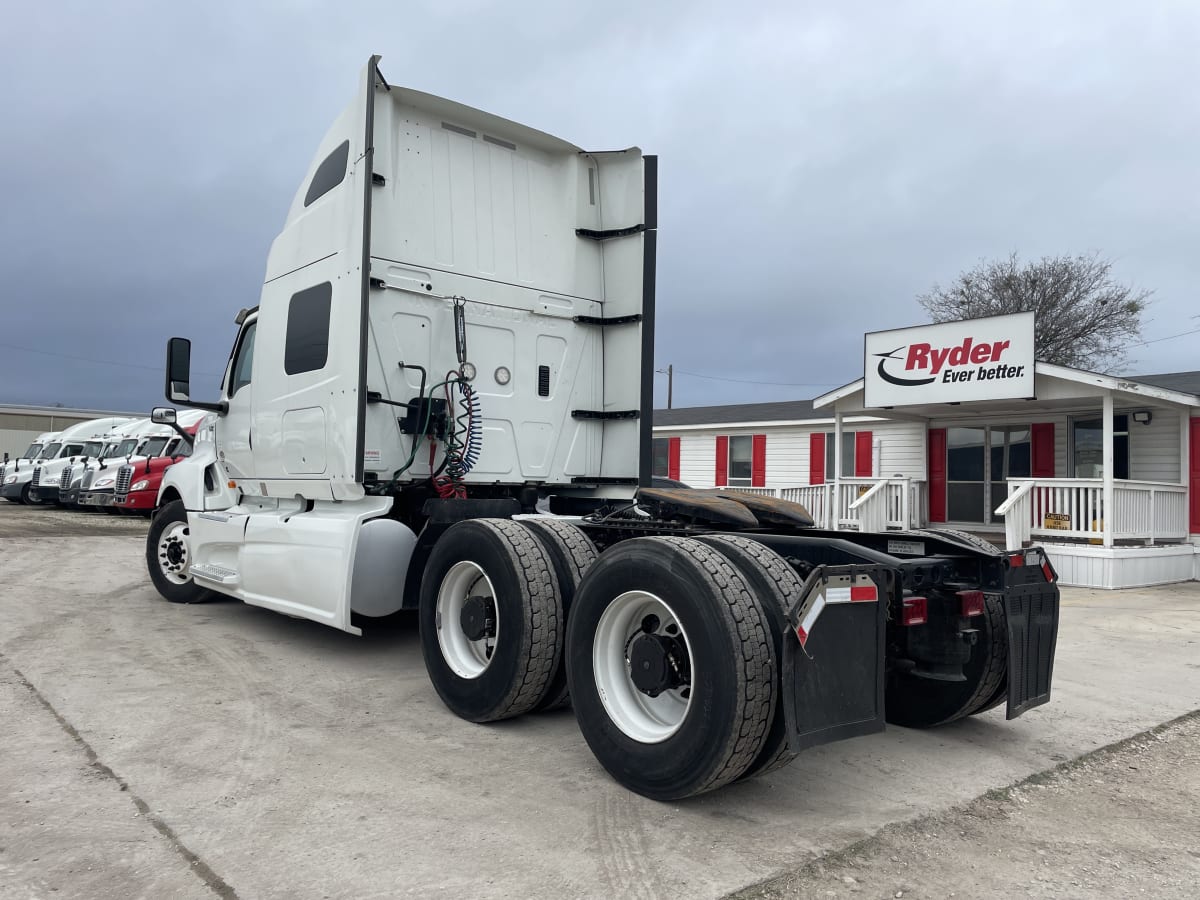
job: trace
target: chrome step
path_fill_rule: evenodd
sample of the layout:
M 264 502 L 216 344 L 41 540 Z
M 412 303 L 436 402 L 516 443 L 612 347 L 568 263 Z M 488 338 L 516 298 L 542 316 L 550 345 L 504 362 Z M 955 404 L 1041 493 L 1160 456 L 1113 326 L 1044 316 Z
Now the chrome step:
M 237 571 L 221 566 L 213 564 L 194 564 L 189 567 L 189 572 L 193 577 L 220 584 L 235 584 L 239 581 Z

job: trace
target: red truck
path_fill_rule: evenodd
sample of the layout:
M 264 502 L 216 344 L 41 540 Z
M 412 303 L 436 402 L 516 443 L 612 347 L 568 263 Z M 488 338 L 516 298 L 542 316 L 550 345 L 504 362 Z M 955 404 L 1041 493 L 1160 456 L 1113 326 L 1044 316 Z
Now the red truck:
M 177 441 L 176 445 L 170 453 L 125 465 L 119 469 L 115 488 L 114 507 L 124 514 L 140 514 L 148 517 L 152 515 L 156 507 L 158 495 L 165 472 L 177 462 L 191 455 L 194 440 L 198 430 L 207 424 L 210 428 L 214 417 L 206 416 L 197 420 L 192 424 L 179 429 L 186 439 Z

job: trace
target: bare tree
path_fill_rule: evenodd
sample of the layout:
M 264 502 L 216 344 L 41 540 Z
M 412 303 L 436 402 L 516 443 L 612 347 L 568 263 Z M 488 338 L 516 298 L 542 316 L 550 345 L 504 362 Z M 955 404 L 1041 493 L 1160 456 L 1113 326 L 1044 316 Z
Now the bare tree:
M 1015 252 L 1005 259 L 985 260 L 946 286 L 937 285 L 917 299 L 935 323 L 1030 311 L 1036 313 L 1035 358 L 1051 363 L 1103 372 L 1116 371 L 1126 364 L 1128 344 L 1138 341 L 1142 316 L 1152 292 L 1120 284 L 1111 275 L 1111 262 L 1096 255 L 1044 257 L 1037 262 L 1021 263 Z

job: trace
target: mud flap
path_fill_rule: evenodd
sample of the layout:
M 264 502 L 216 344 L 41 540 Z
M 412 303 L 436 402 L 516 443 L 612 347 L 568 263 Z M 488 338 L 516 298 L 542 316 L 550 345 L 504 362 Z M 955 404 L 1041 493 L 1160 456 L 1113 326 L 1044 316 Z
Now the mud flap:
M 1030 709 L 1049 701 L 1059 618 L 1059 590 L 1055 581 L 1048 581 L 1040 565 L 1027 564 L 1007 570 L 1005 608 L 1008 638 L 1007 699 L 1007 719 L 1014 719 Z
M 895 572 L 878 565 L 818 566 L 806 580 L 802 592 L 787 613 L 791 632 L 783 641 L 783 670 L 781 703 L 786 717 L 790 746 L 797 751 L 843 739 L 878 732 L 884 729 L 884 660 L 887 605 L 894 591 Z

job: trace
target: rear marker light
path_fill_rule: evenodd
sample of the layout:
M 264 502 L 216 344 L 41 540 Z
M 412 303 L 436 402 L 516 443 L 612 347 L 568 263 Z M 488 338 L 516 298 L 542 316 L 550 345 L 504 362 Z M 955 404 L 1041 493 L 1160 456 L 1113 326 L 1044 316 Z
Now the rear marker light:
M 902 625 L 907 626 L 923 625 L 928 621 L 927 608 L 927 599 L 923 597 L 909 597 L 903 599 L 902 618 Z
M 1054 582 L 1054 573 L 1048 561 L 1043 561 L 1041 568 L 1047 582 Z
M 961 616 L 970 617 L 982 615 L 985 609 L 985 600 L 983 592 L 978 590 L 957 591 L 960 601 Z
M 1009 557 L 1009 564 L 1011 568 L 1023 568 L 1026 564 L 1025 556 L 1022 554 L 1014 554 Z

